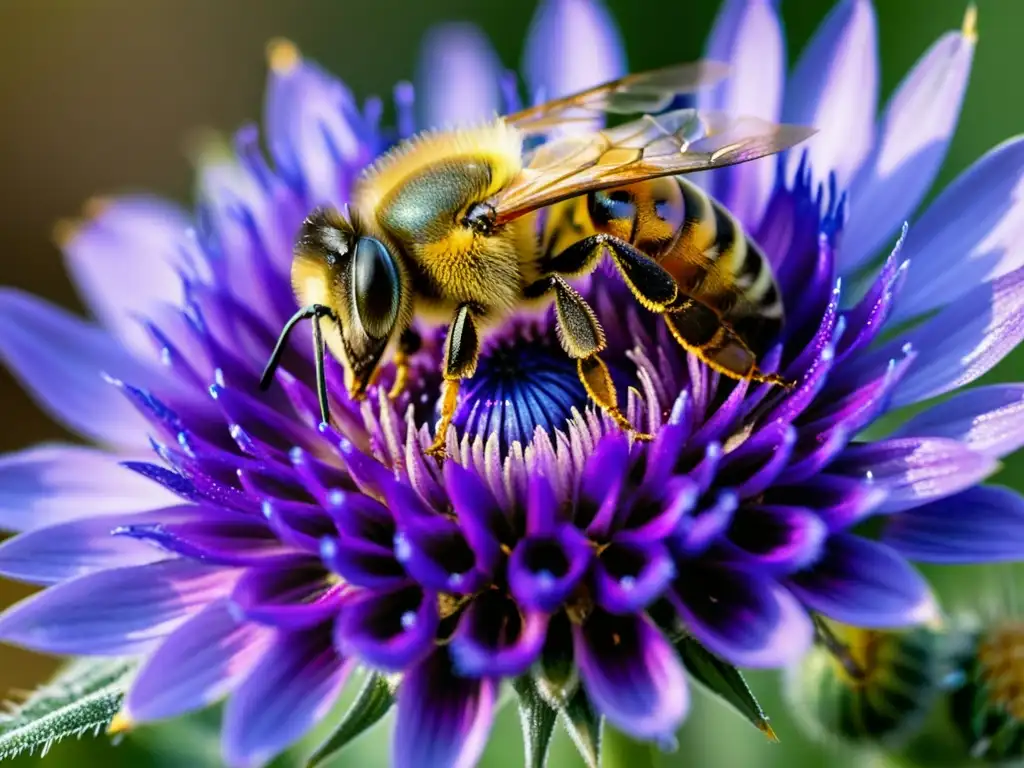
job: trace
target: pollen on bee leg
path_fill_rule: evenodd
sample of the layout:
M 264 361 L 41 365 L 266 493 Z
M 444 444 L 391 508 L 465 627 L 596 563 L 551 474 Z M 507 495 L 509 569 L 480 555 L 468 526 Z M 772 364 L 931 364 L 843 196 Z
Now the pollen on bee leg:
M 269 41 L 266 47 L 266 54 L 269 67 L 275 72 L 282 74 L 286 74 L 292 71 L 301 63 L 302 58 L 297 46 L 289 40 L 282 38 L 274 38 Z

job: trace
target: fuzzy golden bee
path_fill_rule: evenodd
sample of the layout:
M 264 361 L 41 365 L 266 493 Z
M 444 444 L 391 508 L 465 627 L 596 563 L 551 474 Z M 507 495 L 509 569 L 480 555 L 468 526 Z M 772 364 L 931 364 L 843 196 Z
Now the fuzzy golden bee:
M 747 161 L 787 149 L 814 133 L 806 128 L 693 109 L 667 110 L 675 96 L 718 81 L 726 70 L 715 62 L 697 62 L 630 76 L 469 129 L 426 133 L 399 145 L 366 170 L 355 186 L 347 212 L 318 208 L 304 222 L 294 253 L 292 284 L 301 309 L 284 328 L 264 374 L 263 385 L 268 386 L 289 333 L 297 321 L 311 318 L 317 357 L 317 386 L 323 419 L 329 420 L 323 363 L 324 343 L 344 367 L 349 396 L 362 398 L 386 356 L 394 359 L 397 375 L 390 395 L 398 396 L 407 378 L 409 357 L 420 345 L 412 320 L 448 325 L 444 354 L 441 411 L 430 453 L 442 457 L 461 382 L 475 375 L 480 335 L 521 306 L 554 301 L 559 337 L 591 399 L 621 427 L 637 435 L 619 407 L 615 385 L 600 354 L 605 344 L 603 331 L 592 309 L 566 279 L 591 272 L 607 253 L 639 303 L 664 316 L 675 339 L 711 367 L 730 377 L 781 383 L 780 378 L 757 369 L 758 337 L 774 335 L 783 321 L 782 303 L 766 258 L 729 212 L 681 175 Z M 559 134 L 559 127 L 606 113 L 644 116 L 607 129 Z M 528 152 L 523 143 L 541 137 L 549 139 Z

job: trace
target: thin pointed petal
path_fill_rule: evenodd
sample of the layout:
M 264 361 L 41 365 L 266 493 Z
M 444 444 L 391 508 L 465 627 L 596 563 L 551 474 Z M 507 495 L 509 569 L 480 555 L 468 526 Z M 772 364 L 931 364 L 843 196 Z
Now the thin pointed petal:
M 894 93 L 880 121 L 875 147 L 851 185 L 849 217 L 844 225 L 843 246 L 838 254 L 843 272 L 849 272 L 871 259 L 913 213 L 931 186 L 945 158 L 948 147 L 956 128 L 971 69 L 975 45 L 974 36 L 958 31 L 944 34 L 916 64 Z
M 910 229 L 901 256 L 911 261 L 905 283 L 894 309 L 893 321 L 901 322 L 954 302 L 982 283 L 1006 275 L 1024 265 L 1024 249 L 1021 245 L 1021 234 L 1024 230 L 1024 137 L 1017 136 L 993 148 L 954 180 L 927 208 Z
M 352 661 L 339 655 L 332 645 L 329 631 L 321 627 L 304 632 L 280 633 L 259 662 L 229 700 L 225 710 L 222 738 L 225 761 L 230 765 L 239 767 L 263 764 L 296 741 L 324 718 L 335 702 L 353 665 Z
M 583 626 L 573 628 L 575 656 L 587 694 L 598 710 L 618 728 L 635 737 L 650 740 L 671 737 L 685 717 L 689 706 L 688 687 L 684 670 L 675 650 L 658 629 L 644 616 L 613 616 L 602 611 L 595 611 Z
M 928 583 L 905 560 L 889 547 L 847 534 L 836 534 L 829 538 L 822 558 L 816 565 L 790 578 L 787 585 L 795 595 L 811 609 L 842 622 L 856 626 L 876 628 L 894 628 L 924 623 L 937 617 L 938 609 Z
M 523 68 L 530 97 L 540 96 L 546 100 L 562 97 L 619 77 L 625 73 L 626 65 L 623 45 L 613 20 L 601 0 L 544 0 L 534 16 L 525 45 Z
M 482 31 L 474 25 L 465 23 L 451 23 L 438 26 L 429 31 L 424 41 L 418 66 L 417 98 L 424 128 L 447 128 L 479 124 L 492 119 L 501 112 L 499 81 L 502 73 L 500 62 L 489 41 Z
M 910 344 L 919 354 L 910 371 L 901 381 L 893 394 L 891 407 L 899 407 L 915 403 L 964 386 L 990 370 L 1024 339 L 1024 267 L 976 288 L 898 340 L 893 344 Z M 886 346 L 875 354 L 883 355 L 889 350 Z
M 96 318 L 116 336 L 138 353 L 153 355 L 153 346 L 149 336 L 139 319 L 152 317 L 154 310 L 162 304 L 181 305 L 183 291 L 178 271 L 184 264 L 184 256 L 195 245 L 188 234 L 191 224 L 186 213 L 176 206 L 158 199 L 143 197 L 125 197 L 103 202 L 98 215 L 82 224 L 62 245 L 68 270 L 85 302 Z
M 50 653 L 86 655 L 126 655 L 148 649 L 211 601 L 228 593 L 237 573 L 182 560 L 168 560 L 158 563 L 99 571 L 61 584 L 18 603 L 0 616 L 0 638 L 10 643 Z
M 1007 488 L 978 486 L 960 493 L 893 516 L 887 520 L 881 540 L 907 558 L 920 562 L 948 564 L 968 564 L 994 562 L 1015 562 L 1024 559 L 1024 501 L 1018 493 Z
M 39 299 L 13 289 L 4 289 L 0 294 L 0 358 L 44 410 L 71 429 L 93 440 L 126 448 L 147 449 L 146 421 L 122 394 L 104 378 L 103 374 L 143 385 L 153 380 L 152 372 L 136 359 L 107 332 Z
M 139 512 L 176 504 L 178 498 L 155 483 L 120 465 L 117 457 L 98 450 L 78 446 L 54 444 L 34 447 L 23 451 L 0 456 L 0 529 L 20 531 L 57 524 L 83 517 Z
M 775 122 L 780 117 L 785 74 L 785 40 L 773 0 L 727 0 L 719 12 L 705 51 L 706 59 L 728 63 L 732 69 L 729 78 L 714 88 L 698 94 L 698 106 L 703 109 L 719 110 L 735 114 L 749 115 Z M 759 222 L 771 195 L 776 175 L 777 161 L 770 157 L 717 171 L 707 176 L 708 191 L 749 227 Z
M 209 605 L 172 633 L 146 661 L 134 681 L 127 697 L 125 707 L 131 722 L 143 722 L 175 717 L 212 704 L 233 690 L 260 659 L 274 633 L 272 629 L 238 619 L 223 600 Z
M 845 187 L 870 151 L 874 140 L 874 124 L 878 95 L 878 70 L 877 27 L 874 9 L 870 0 L 841 0 L 828 15 L 802 53 L 787 86 L 783 115 L 785 122 L 814 126 L 820 132 L 805 144 L 809 152 L 810 165 L 819 180 L 834 169 L 841 187 Z
M 955 439 L 972 451 L 989 457 L 1000 458 L 1014 452 L 1024 444 L 1024 384 L 1007 384 L 978 387 L 959 392 L 952 397 L 916 415 L 902 425 L 894 435 L 900 437 L 912 437 L 931 436 Z
M 498 686 L 494 680 L 483 678 L 466 678 L 456 676 L 447 650 L 440 648 L 407 673 L 398 692 L 398 713 L 394 736 L 393 759 L 394 768 L 471 768 L 476 765 L 486 744 L 495 710 Z

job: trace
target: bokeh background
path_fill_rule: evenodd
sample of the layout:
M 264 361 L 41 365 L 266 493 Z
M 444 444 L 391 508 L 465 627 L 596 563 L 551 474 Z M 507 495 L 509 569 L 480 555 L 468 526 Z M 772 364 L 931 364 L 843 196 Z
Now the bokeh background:
M 0 0 L 0 282 L 41 294 L 65 306 L 80 308 L 51 235 L 56 220 L 76 214 L 90 195 L 148 189 L 185 202 L 190 198 L 192 170 L 184 152 L 188 137 L 203 126 L 227 131 L 260 117 L 265 43 L 272 37 L 288 36 L 310 57 L 345 79 L 359 97 L 389 93 L 394 82 L 415 76 L 419 41 L 430 24 L 465 19 L 483 27 L 506 66 L 515 67 L 535 4 L 530 0 L 135 0 Z M 939 183 L 940 188 L 991 146 L 1024 129 L 1024 45 L 1024 0 L 978 0 L 980 40 L 963 114 Z M 807 743 L 787 715 L 773 675 L 754 675 L 751 679 L 783 742 L 775 746 L 716 704 L 699 697 L 675 755 L 652 757 L 651 766 L 837 766 L 853 761 L 849 755 Z M 606 0 L 625 38 L 630 69 L 638 70 L 699 57 L 719 0 Z M 51 766 L 156 766 L 216 764 L 215 716 L 204 716 L 172 728 L 148 729 L 114 747 L 104 739 L 60 745 L 44 761 Z M 920 54 L 943 32 L 960 25 L 966 0 L 877 0 L 884 99 Z M 40 412 L 5 371 L 0 370 L 0 452 L 65 435 Z M 53 669 L 53 661 L 0 646 L 0 694 L 31 688 Z M 781 0 L 791 62 L 829 8 L 833 0 Z M 502 768 L 523 765 L 514 705 L 504 711 L 483 765 Z M 351 748 L 337 764 L 365 768 L 387 765 L 385 724 Z M 1024 379 L 1024 355 L 1020 350 L 988 377 L 992 380 Z M 946 569 L 938 586 L 948 592 L 974 584 L 972 571 Z M 559 737 L 550 763 L 557 768 L 578 765 L 567 739 Z M 1024 489 L 1023 463 L 1018 456 L 1008 461 L 999 481 Z M 23 588 L 0 582 L 0 608 L 27 593 Z M 21 757 L 15 764 L 36 765 L 39 756 Z

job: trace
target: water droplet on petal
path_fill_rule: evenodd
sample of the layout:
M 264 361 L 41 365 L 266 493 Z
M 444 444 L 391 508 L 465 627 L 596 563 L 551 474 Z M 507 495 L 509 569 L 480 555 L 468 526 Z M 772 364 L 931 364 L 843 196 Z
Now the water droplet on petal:
M 547 590 L 554 586 L 556 580 L 554 575 L 550 570 L 542 569 L 536 572 L 536 579 L 538 586 L 542 589 Z
M 393 541 L 393 545 L 395 557 L 399 562 L 403 563 L 408 562 L 412 555 L 412 550 L 411 545 L 404 533 L 399 532 L 395 534 Z
M 464 578 L 464 573 L 451 573 L 448 579 L 448 582 L 452 588 L 457 588 L 463 584 Z
M 405 611 L 400 618 L 401 626 L 406 630 L 411 630 L 417 624 L 417 617 L 414 611 Z
M 620 586 L 623 590 L 628 592 L 633 590 L 636 585 L 636 580 L 634 576 L 626 576 L 622 577 L 619 581 Z

